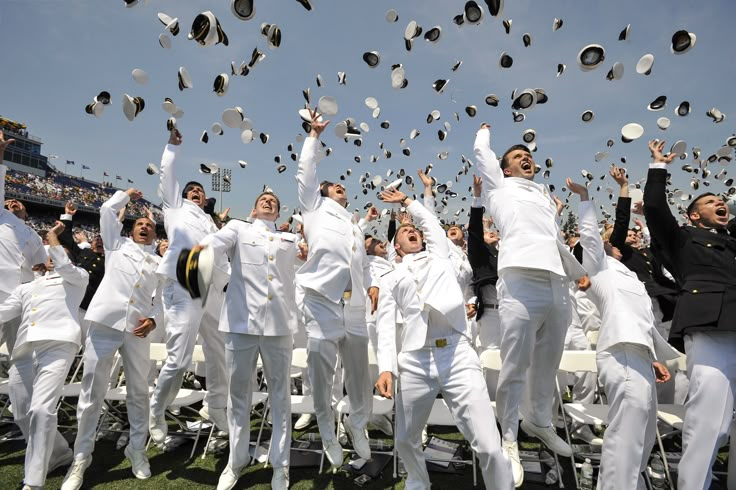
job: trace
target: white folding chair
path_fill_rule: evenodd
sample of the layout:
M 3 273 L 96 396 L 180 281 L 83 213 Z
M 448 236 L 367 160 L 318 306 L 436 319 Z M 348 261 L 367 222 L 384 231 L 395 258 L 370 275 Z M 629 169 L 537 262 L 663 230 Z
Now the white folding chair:
M 684 404 L 659 404 L 657 415 L 658 419 L 665 424 L 674 429 L 672 432 L 665 435 L 667 437 L 681 432 L 684 424 L 684 420 L 686 413 L 686 408 Z M 664 448 L 662 436 L 657 426 L 657 441 L 663 460 L 666 474 L 672 488 L 674 488 L 669 470 L 669 465 Z M 685 354 L 681 354 L 677 361 L 677 369 L 682 372 L 687 372 L 687 359 Z
M 290 399 L 292 414 L 309 414 L 316 416 L 313 397 L 310 395 L 291 395 Z M 307 352 L 306 348 L 295 348 L 292 353 L 292 362 L 291 364 L 292 370 L 307 370 Z M 296 450 L 306 452 L 321 453 L 319 472 L 321 473 L 323 468 L 324 454 L 324 448 L 320 446 L 320 449 L 294 448 Z
M 172 420 L 175 421 L 183 432 L 176 435 L 186 436 L 191 434 L 186 424 L 168 410 L 169 407 L 178 407 L 183 410 L 186 409 L 190 410 L 195 416 L 199 416 L 198 411 L 192 408 L 191 405 L 203 401 L 206 395 L 206 391 L 180 388 L 175 398 L 166 410 L 165 415 Z M 161 362 L 165 362 L 168 355 L 165 343 L 150 343 L 150 361 Z M 195 345 L 192 359 L 200 362 L 204 360 L 204 354 L 201 345 Z M 193 456 L 200 436 L 202 423 L 200 423 L 194 437 L 194 443 L 190 455 L 190 460 Z

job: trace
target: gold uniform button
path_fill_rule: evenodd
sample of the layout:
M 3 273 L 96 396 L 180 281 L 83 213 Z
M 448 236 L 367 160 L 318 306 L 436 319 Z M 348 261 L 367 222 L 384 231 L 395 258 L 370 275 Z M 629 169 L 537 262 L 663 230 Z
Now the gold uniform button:
M 37 311 L 37 308 L 35 307 L 33 307 L 31 311 L 33 312 Z
M 35 326 L 36 324 L 37 323 L 33 322 L 32 321 L 31 326 Z
M 273 261 L 274 259 L 273 255 L 269 255 L 269 261 Z
M 267 297 L 267 298 L 269 301 L 272 300 L 272 296 L 270 293 Z
M 269 241 L 273 241 L 274 238 L 271 236 L 270 238 L 269 236 Z
M 139 283 L 135 285 L 136 288 L 140 288 L 141 286 Z
M 357 246 L 353 245 L 352 250 L 353 252 L 356 251 L 356 247 Z
M 130 304 L 134 304 L 134 300 L 132 298 L 129 302 Z
M 693 294 L 697 294 L 698 292 L 698 290 L 697 289 L 693 289 L 692 292 Z
M 272 281 L 273 277 L 273 276 L 269 274 L 267 277 L 269 281 Z
M 711 246 L 712 248 L 712 244 L 710 243 L 706 244 L 706 246 L 710 248 Z

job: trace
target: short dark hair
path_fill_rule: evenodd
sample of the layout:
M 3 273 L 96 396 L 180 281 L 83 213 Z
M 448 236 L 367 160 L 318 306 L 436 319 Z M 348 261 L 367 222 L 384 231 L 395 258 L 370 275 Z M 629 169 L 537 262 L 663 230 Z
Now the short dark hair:
M 254 208 L 255 208 L 259 200 L 265 195 L 269 195 L 275 198 L 277 202 L 278 210 L 276 211 L 280 211 L 280 207 L 281 207 L 279 198 L 276 194 L 270 191 L 265 191 L 260 194 L 257 197 L 254 203 Z
M 330 186 L 334 185 L 334 183 L 326 180 L 320 183 L 320 193 L 322 197 L 328 197 L 328 190 Z
M 688 218 L 692 212 L 696 211 L 697 207 L 697 204 L 700 199 L 710 196 L 714 196 L 719 197 L 714 194 L 715 193 L 710 192 L 706 192 L 698 196 L 694 199 L 692 200 L 688 206 L 686 211 Z
M 501 171 L 505 169 L 509 166 L 508 158 L 507 158 L 510 153 L 517 150 L 521 150 L 531 154 L 530 149 L 526 145 L 520 144 L 516 144 L 509 148 L 503 155 L 500 164 Z
M 204 192 L 204 186 L 200 183 L 196 181 L 189 181 L 184 187 L 183 191 L 182 192 L 182 197 L 185 198 L 188 193 L 195 187 L 200 187 Z

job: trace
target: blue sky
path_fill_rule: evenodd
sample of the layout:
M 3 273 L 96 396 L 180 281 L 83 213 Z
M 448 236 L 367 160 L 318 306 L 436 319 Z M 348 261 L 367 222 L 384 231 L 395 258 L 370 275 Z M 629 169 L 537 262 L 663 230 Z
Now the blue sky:
M 349 168 L 348 187 L 352 209 L 377 200 L 374 193 L 363 196 L 357 177 L 366 172 L 383 175 L 402 168 L 415 177 L 417 168 L 433 163 L 433 175 L 441 182 L 452 181 L 459 197 L 451 201 L 449 215 L 470 203 L 461 201 L 472 181 L 470 174 L 454 183 L 463 155 L 472 158 L 473 135 L 483 120 L 493 125 L 493 148 L 499 153 L 520 140 L 524 129 L 537 130 L 537 164 L 551 157 L 555 163 L 548 182 L 560 189 L 566 175 L 582 181 L 582 168 L 599 177 L 623 156 L 633 182 L 644 177 L 649 159 L 647 139 L 686 140 L 689 149 L 699 145 L 702 159 L 715 152 L 735 130 L 736 106 L 731 89 L 735 78 L 733 21 L 736 3 L 728 1 L 507 1 L 501 19 L 486 15 L 481 25 L 456 27 L 451 19 L 463 9 L 464 1 L 365 1 L 311 0 L 314 8 L 310 13 L 293 0 L 256 0 L 256 15 L 251 21 L 240 21 L 230 13 L 230 1 L 154 0 L 126 9 L 122 0 L 99 1 L 5 0 L 0 5 L 0 42 L 4 48 L 0 115 L 23 122 L 45 142 L 44 153 L 60 156 L 54 163 L 75 160 L 74 174 L 85 164 L 93 168 L 84 175 L 99 181 L 104 171 L 131 179 L 155 203 L 157 178 L 144 173 L 149 161 L 158 164 L 167 136 L 162 100 L 169 96 L 186 114 L 178 122 L 185 139 L 179 160 L 181 180 L 201 179 L 209 191 L 209 178 L 197 172 L 200 163 L 213 162 L 233 170 L 233 192 L 223 198 L 235 217 L 246 217 L 265 183 L 278 193 L 289 216 L 296 205 L 296 167 L 287 148 L 303 132 L 297 112 L 303 105 L 302 89 L 311 88 L 313 103 L 325 94 L 337 98 L 340 110 L 322 139 L 334 152 L 320 164 L 320 178 L 335 180 Z M 258 131 L 270 134 L 269 143 L 242 144 L 239 131 L 225 127 L 223 136 L 210 135 L 209 144 L 199 143 L 201 132 L 220 120 L 223 109 L 240 106 Z M 197 12 L 213 10 L 230 40 L 230 46 L 202 47 L 185 37 Z M 217 97 L 212 91 L 213 80 L 220 72 L 230 73 L 230 62 L 247 60 L 256 45 L 267 57 L 246 77 L 231 78 L 227 96 Z M 512 122 L 510 95 L 513 89 L 544 88 L 550 101 L 529 111 L 523 124 Z M 360 148 L 337 139 L 331 127 L 348 116 L 370 125 Z M 435 45 L 418 38 L 411 52 L 404 50 L 403 32 L 410 19 L 424 27 L 442 26 L 441 39 Z M 578 51 L 588 43 L 600 43 L 606 50 L 605 62 L 596 70 L 582 73 L 575 61 Z M 158 11 L 179 18 L 181 31 L 169 51 L 158 46 Z M 678 57 L 669 52 L 671 35 L 681 28 L 697 34 L 697 44 L 691 51 Z M 101 89 L 112 93 L 112 102 L 100 120 L 84 113 L 84 107 Z M 131 123 L 122 115 L 122 93 L 144 97 L 147 108 Z M 262 22 L 277 23 L 282 31 L 282 47 L 270 50 L 259 29 Z M 634 121 L 645 127 L 644 137 L 628 145 L 620 142 L 620 127 Z M 403 63 L 410 85 L 401 91 L 390 88 L 390 69 L 394 63 Z M 636 61 L 647 52 L 656 57 L 650 76 L 636 74 Z M 195 86 L 181 93 L 177 87 L 177 69 L 187 67 Z M 626 65 L 622 80 L 606 81 L 605 75 L 616 60 Z M 374 50 L 381 53 L 380 65 L 372 70 L 362 60 L 362 52 Z M 674 169 L 676 186 L 687 187 L 690 176 L 678 168 L 693 161 L 691 156 Z M 649 112 L 646 105 L 660 95 L 667 95 L 667 106 L 662 112 Z M 714 105 L 728 116 L 722 124 L 715 124 L 704 113 Z M 723 165 L 711 164 L 710 191 L 723 192 L 727 188 L 713 177 Z M 147 85 L 135 84 L 130 72 L 136 67 L 145 70 L 151 78 Z M 370 96 L 377 98 L 382 114 L 375 120 L 363 100 Z M 685 99 L 693 105 L 691 115 L 677 118 L 673 109 Z M 515 59 L 511 69 L 498 68 L 498 58 L 504 50 Z M 663 115 L 672 120 L 670 130 L 658 131 L 655 120 Z M 435 79 L 451 79 L 442 95 L 432 91 Z M 500 98 L 499 108 L 485 106 L 484 97 L 492 92 Z M 389 24 L 384 18 L 389 7 L 398 10 L 399 22 Z M 452 127 L 443 143 L 436 134 L 446 120 Z M 435 108 L 441 112 L 441 120 L 427 125 L 426 115 Z M 631 23 L 630 40 L 620 43 L 617 33 Z M 586 125 L 579 119 L 582 111 L 593 110 L 596 118 Z M 612 157 L 597 164 L 594 154 L 608 149 Z M 276 154 L 289 167 L 283 174 L 276 173 Z M 406 138 L 412 156 L 402 155 L 399 139 Z M 470 119 L 463 109 L 474 103 L 479 115 Z M 511 34 L 506 35 L 500 20 L 512 19 Z M 347 72 L 347 85 L 337 85 L 337 72 Z M 553 18 L 563 18 L 563 27 L 553 33 Z M 522 34 L 532 34 L 532 46 L 524 48 Z M 567 64 L 567 70 L 557 78 L 557 63 Z M 408 140 L 414 127 L 422 133 L 416 140 Z M 320 89 L 315 84 L 317 73 L 326 81 Z M 597 200 L 608 204 L 607 192 L 600 192 Z M 394 155 L 385 160 L 381 143 Z M 460 59 L 464 64 L 454 73 L 450 68 Z M 389 130 L 379 128 L 383 120 L 391 121 Z M 443 151 L 450 153 L 447 161 L 436 158 Z M 609 177 L 599 185 L 616 187 Z M 249 166 L 242 170 L 236 161 L 246 160 Z M 609 137 L 617 143 L 606 149 Z M 370 155 L 381 157 L 371 164 Z

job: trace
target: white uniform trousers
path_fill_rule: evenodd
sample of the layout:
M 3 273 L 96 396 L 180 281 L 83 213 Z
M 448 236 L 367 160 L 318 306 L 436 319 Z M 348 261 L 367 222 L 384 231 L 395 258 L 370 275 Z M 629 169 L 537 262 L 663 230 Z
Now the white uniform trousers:
M 430 488 L 430 482 L 422 447 L 422 431 L 426 424 L 438 393 L 441 393 L 461 433 L 477 454 L 486 489 L 512 489 L 514 485 L 509 461 L 502 452 L 500 436 L 496 427 L 493 408 L 486 390 L 479 358 L 468 341 L 456 333 L 445 348 L 427 347 L 415 351 L 398 353 L 399 384 L 396 399 L 396 441 L 398 452 L 407 471 L 406 490 L 426 490 Z
M 205 400 L 210 408 L 225 408 L 227 401 L 227 380 L 225 362 L 224 334 L 218 330 L 220 310 L 222 306 L 223 296 L 221 292 L 211 290 L 205 310 L 200 299 L 191 299 L 188 292 L 175 281 L 167 280 L 163 290 L 163 300 L 165 320 L 167 358 L 160 371 L 155 390 L 151 400 L 151 412 L 158 416 L 163 414 L 165 409 L 175 398 L 180 388 L 184 374 L 189 368 L 198 333 L 202 336 L 205 360 L 208 393 Z
M 684 337 L 687 357 L 687 365 L 690 381 L 687 408 L 683 426 L 683 454 L 679 465 L 678 488 L 686 490 L 697 489 L 709 489 L 712 478 L 712 469 L 718 450 L 726 442 L 733 417 L 736 374 L 736 332 L 725 332 L 710 331 L 693 333 Z
M 273 467 L 289 467 L 291 441 L 290 370 L 293 340 L 291 335 L 279 336 L 261 336 L 231 333 L 227 333 L 225 343 L 229 385 L 227 411 L 230 447 L 229 464 L 236 472 L 249 462 L 251 400 L 254 387 L 252 373 L 256 371 L 257 360 L 260 353 L 267 383 L 270 409 L 272 416 L 272 433 L 269 454 L 269 461 Z
M 641 473 L 646 467 L 655 438 L 657 404 L 654 372 L 650 353 L 646 347 L 639 344 L 619 343 L 602 352 L 598 352 L 596 357 L 599 375 L 607 396 L 609 407 L 609 421 L 604 437 L 597 488 L 615 490 L 645 488 Z
M 120 351 L 125 375 L 126 403 L 130 432 L 129 446 L 137 450 L 144 450 L 148 436 L 149 410 L 148 412 L 149 392 L 148 378 L 151 365 L 149 361 L 150 342 L 149 338 L 139 338 L 130 332 L 117 330 L 95 322 L 91 322 L 86 342 L 83 360 L 84 366 L 81 389 L 77 407 L 78 432 L 76 437 L 74 449 L 76 459 L 86 458 L 93 453 L 95 441 L 95 435 L 106 393 L 109 387 L 116 352 Z
M 308 375 L 310 379 L 317 421 L 321 437 L 325 446 L 336 439 L 335 426 L 335 418 L 331 404 L 331 400 L 339 352 L 344 369 L 344 383 L 350 398 L 351 412 L 349 416 L 351 426 L 358 430 L 365 430 L 372 411 L 372 386 L 368 366 L 368 340 L 364 308 L 334 303 L 317 293 L 307 290 L 303 295 L 301 310 L 307 332 Z
M 478 332 L 478 339 L 479 353 L 487 349 L 499 350 L 501 342 L 501 330 L 499 310 L 486 307 L 480 319 L 476 321 Z M 486 386 L 491 400 L 495 402 L 498 382 L 500 372 L 493 370 L 485 370 L 484 375 L 486 382 Z
M 75 343 L 47 340 L 32 342 L 23 345 L 20 352 L 16 352 L 9 375 L 9 394 L 13 409 L 15 423 L 21 431 L 27 444 L 25 458 L 25 485 L 43 487 L 45 482 L 48 465 L 53 453 L 59 455 L 68 450 L 68 444 L 57 430 L 57 407 L 71 363 L 79 348 Z
M 501 325 L 501 346 L 502 368 L 500 372 L 496 398 L 503 439 L 515 441 L 517 437 L 520 405 L 525 395 L 524 390 L 526 383 L 527 395 L 530 401 L 525 418 L 537 426 L 548 427 L 551 423 L 556 374 L 563 350 L 566 331 L 571 321 L 571 303 L 569 295 L 568 279 L 547 271 L 512 268 L 503 270 L 497 284 Z
M 675 403 L 680 404 L 684 404 L 686 400 L 689 382 L 687 374 L 682 372 L 677 369 L 677 360 L 673 360 L 664 363 L 671 373 L 671 379 L 666 383 L 657 383 L 657 394 L 658 402 L 662 404 L 670 404 Z M 656 298 L 652 298 L 652 311 L 655 321 L 655 328 L 664 339 L 668 339 L 672 321 L 662 322 L 663 313 L 660 307 L 659 302 Z

